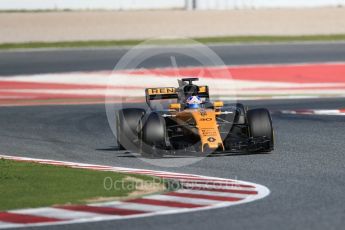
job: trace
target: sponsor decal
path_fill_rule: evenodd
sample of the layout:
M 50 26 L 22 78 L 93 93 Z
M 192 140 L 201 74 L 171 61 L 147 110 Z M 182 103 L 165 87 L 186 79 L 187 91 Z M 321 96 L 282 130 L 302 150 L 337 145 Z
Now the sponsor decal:
M 210 128 L 211 129 L 201 129 L 202 135 L 205 136 L 212 136 L 210 137 L 215 136 L 217 135 L 217 133 L 214 129 Z
M 201 118 L 200 121 L 212 121 L 214 119 L 210 118 Z
M 199 86 L 199 93 L 206 93 L 207 89 L 206 91 L 206 86 Z
M 207 140 L 210 142 L 215 142 L 217 140 L 213 137 L 209 137 Z
M 156 95 L 171 94 L 176 94 L 176 89 L 172 87 L 170 88 L 151 88 L 147 89 L 148 95 Z

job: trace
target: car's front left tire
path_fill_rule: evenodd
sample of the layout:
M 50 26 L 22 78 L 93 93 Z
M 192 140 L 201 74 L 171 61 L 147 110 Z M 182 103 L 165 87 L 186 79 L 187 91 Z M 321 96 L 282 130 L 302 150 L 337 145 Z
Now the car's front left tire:
M 140 121 L 144 116 L 146 112 L 144 109 L 136 108 L 125 108 L 127 109 L 122 109 L 117 112 L 116 117 L 116 140 L 118 145 L 121 150 L 125 150 L 136 151 L 138 150 L 138 143 L 135 143 L 136 140 L 138 140 L 139 129 L 139 125 Z
M 157 113 L 153 112 L 141 120 L 142 129 L 140 134 L 141 144 L 141 152 L 143 156 L 148 157 L 162 157 L 165 151 L 167 139 L 167 133 L 165 119 Z

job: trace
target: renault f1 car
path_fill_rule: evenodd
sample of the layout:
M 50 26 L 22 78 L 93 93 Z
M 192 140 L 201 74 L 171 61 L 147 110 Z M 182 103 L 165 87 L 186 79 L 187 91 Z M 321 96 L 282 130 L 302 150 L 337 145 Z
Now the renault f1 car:
M 145 89 L 146 97 L 146 102 L 149 109 L 137 108 L 127 108 L 119 110 L 116 116 L 117 141 L 120 148 L 132 151 L 137 151 L 146 156 L 161 156 L 164 154 L 172 154 L 188 152 L 193 152 L 200 155 L 233 152 L 271 152 L 274 148 L 274 135 L 271 117 L 269 111 L 263 108 L 247 110 L 243 104 L 237 103 L 225 105 L 222 101 L 217 101 L 211 102 L 209 92 L 208 86 L 200 86 L 193 84 L 199 78 L 186 78 L 178 81 L 179 87 L 151 88 Z M 151 103 L 156 100 L 167 100 L 175 102 L 169 104 L 167 109 L 155 110 Z

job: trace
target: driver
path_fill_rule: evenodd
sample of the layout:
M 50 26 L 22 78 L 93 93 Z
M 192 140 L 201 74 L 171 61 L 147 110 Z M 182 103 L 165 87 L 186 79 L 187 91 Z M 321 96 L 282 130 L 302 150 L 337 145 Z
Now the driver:
M 201 98 L 197 96 L 192 96 L 188 97 L 187 101 L 186 99 L 187 108 L 196 109 L 196 108 L 200 108 L 200 105 L 202 102 Z

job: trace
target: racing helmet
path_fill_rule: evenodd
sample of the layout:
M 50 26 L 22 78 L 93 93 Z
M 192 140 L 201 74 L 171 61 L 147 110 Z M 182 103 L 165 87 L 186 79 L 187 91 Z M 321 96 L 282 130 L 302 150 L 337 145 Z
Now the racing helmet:
M 187 107 L 188 108 L 193 108 L 191 109 L 200 108 L 200 105 L 202 102 L 201 98 L 198 96 L 191 96 L 189 97 L 188 97 L 186 101 Z

